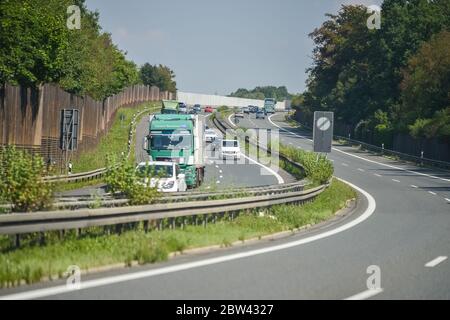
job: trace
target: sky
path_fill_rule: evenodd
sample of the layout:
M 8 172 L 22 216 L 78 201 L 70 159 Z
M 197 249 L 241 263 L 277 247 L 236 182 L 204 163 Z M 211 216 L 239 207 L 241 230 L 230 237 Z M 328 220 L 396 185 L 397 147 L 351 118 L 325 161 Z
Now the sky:
M 381 5 L 382 0 L 140 0 L 86 0 L 87 8 L 100 11 L 100 23 L 104 31 L 111 33 L 114 42 L 121 49 L 127 52 L 127 57 L 139 65 L 146 63 L 167 65 L 175 72 L 178 90 L 186 92 L 227 95 L 239 88 L 252 89 L 257 86 L 271 85 L 287 87 L 290 93 L 298 93 L 304 90 L 307 77 L 306 70 L 313 63 L 311 59 L 313 44 L 308 35 L 326 19 L 325 13 L 336 13 L 343 4 Z

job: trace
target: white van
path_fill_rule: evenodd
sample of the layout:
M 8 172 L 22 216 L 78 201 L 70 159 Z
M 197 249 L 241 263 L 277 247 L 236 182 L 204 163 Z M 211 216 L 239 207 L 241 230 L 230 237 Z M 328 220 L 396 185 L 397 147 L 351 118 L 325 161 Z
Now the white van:
M 226 158 L 232 158 L 236 160 L 239 160 L 241 155 L 240 149 L 240 145 L 238 140 L 222 140 L 221 143 L 220 153 L 220 157 L 224 160 L 226 160 Z

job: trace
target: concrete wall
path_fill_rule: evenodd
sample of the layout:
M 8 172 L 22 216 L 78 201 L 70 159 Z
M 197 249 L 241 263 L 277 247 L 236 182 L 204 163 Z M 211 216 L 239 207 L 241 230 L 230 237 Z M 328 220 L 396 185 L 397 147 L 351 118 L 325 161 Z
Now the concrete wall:
M 224 105 L 231 107 L 242 107 L 250 105 L 254 105 L 259 107 L 263 107 L 265 101 L 261 100 L 249 99 L 230 97 L 223 96 L 202 94 L 182 92 L 179 91 L 177 94 L 177 100 L 185 103 L 189 105 L 199 104 L 203 106 L 211 106 L 216 107 Z M 276 109 L 279 110 L 284 110 L 286 105 L 285 101 L 277 102 Z

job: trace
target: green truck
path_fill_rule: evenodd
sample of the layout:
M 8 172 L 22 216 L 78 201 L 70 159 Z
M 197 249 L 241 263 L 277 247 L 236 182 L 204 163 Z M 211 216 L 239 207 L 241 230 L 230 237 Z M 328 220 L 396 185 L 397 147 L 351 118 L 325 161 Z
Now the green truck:
M 199 187 L 203 181 L 205 165 L 204 160 L 204 133 L 205 125 L 202 117 L 197 115 L 177 114 L 156 114 L 150 116 L 149 123 L 149 134 L 146 140 L 145 147 L 151 161 L 165 161 L 178 163 L 181 169 L 181 173 L 185 174 L 186 183 L 189 188 Z
M 174 100 L 162 100 L 162 106 L 161 113 L 164 114 L 178 114 L 179 112 L 179 102 Z
M 275 113 L 275 108 L 277 103 L 276 99 L 270 98 L 268 98 L 264 100 L 264 110 L 265 114 L 274 113 Z

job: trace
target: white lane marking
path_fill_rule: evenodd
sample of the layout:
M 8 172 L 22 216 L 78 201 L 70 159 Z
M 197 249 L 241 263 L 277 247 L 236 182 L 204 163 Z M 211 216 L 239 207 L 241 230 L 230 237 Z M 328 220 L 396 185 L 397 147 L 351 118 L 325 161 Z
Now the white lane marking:
M 380 289 L 369 289 L 365 291 L 352 296 L 345 299 L 346 300 L 365 300 L 370 298 L 384 291 L 382 288 L 378 288 Z
M 419 187 L 415 185 L 411 185 L 411 187 L 417 189 Z
M 450 202 L 450 198 L 446 198 L 444 199 L 448 202 Z
M 347 230 L 361 223 L 369 218 L 374 212 L 376 208 L 376 202 L 372 195 L 359 187 L 349 182 L 339 178 L 335 178 L 347 184 L 362 194 L 368 200 L 368 206 L 364 212 L 355 219 L 334 229 L 315 235 L 298 240 L 274 246 L 213 258 L 155 269 L 115 276 L 86 281 L 82 281 L 80 285 L 80 290 L 109 285 L 117 283 L 156 276 L 201 267 L 207 266 L 268 253 L 287 249 L 329 237 Z M 65 285 L 48 288 L 34 290 L 26 292 L 3 296 L 0 297 L 0 300 L 12 300 L 34 299 L 62 294 L 75 291 L 73 289 Z
M 221 175 L 218 177 L 221 179 L 224 177 Z
M 400 181 L 396 179 L 390 179 L 394 182 L 400 183 Z
M 432 260 L 425 264 L 425 267 L 427 267 L 431 268 L 436 266 L 446 260 L 447 260 L 447 256 L 440 256 Z
M 247 156 L 241 153 L 241 156 L 259 166 L 265 169 L 271 173 L 271 174 L 275 176 L 278 182 L 278 184 L 282 184 L 284 183 L 284 179 L 276 172 L 272 169 L 262 164 Z
M 219 170 L 219 173 L 223 173 L 223 170 Z
M 364 158 L 344 151 L 338 149 L 333 147 L 332 149 L 339 152 L 359 159 L 365 161 L 387 167 L 415 174 L 421 176 L 425 176 L 433 179 L 437 179 L 443 181 L 450 182 L 450 179 L 435 176 L 419 172 L 412 170 L 406 169 L 391 165 Z M 279 126 L 272 121 L 271 119 L 272 115 L 268 117 L 269 122 L 276 127 L 284 131 L 290 132 L 298 137 L 311 141 L 313 141 L 312 140 L 304 136 L 296 134 L 290 131 Z
M 361 172 L 365 172 L 365 170 L 360 168 L 356 169 Z
M 428 191 L 428 193 L 432 195 L 436 195 L 436 193 L 431 191 Z
M 232 126 L 236 127 L 236 125 L 231 119 L 231 117 L 235 114 L 230 114 L 230 116 L 228 118 L 229 123 L 233 125 Z
M 214 167 L 218 169 L 220 167 L 218 165 L 214 165 L 216 166 Z
M 342 163 L 343 166 L 348 167 L 348 164 L 344 163 Z
M 373 174 L 378 177 L 382 177 L 382 175 L 375 173 Z
M 217 179 L 216 184 L 220 184 L 220 180 L 218 180 Z

